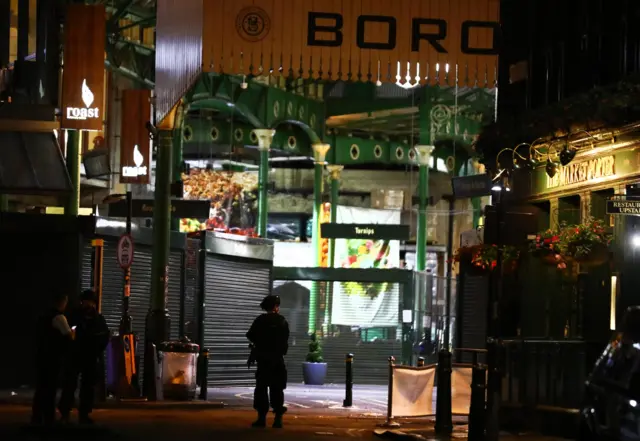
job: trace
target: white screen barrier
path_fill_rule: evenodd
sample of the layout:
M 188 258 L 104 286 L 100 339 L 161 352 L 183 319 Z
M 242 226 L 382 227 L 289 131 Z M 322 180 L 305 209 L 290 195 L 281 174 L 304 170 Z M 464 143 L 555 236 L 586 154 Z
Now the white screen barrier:
M 437 364 L 421 367 L 405 366 L 390 364 L 390 385 L 387 416 L 389 420 L 396 418 L 405 418 L 435 416 L 436 412 L 437 388 L 435 384 Z M 451 374 L 451 414 L 461 416 L 469 414 L 471 391 L 472 368 L 468 365 L 454 365 Z
M 469 415 L 471 392 L 472 367 L 461 367 L 453 365 L 451 379 L 452 411 L 452 415 Z
M 392 382 L 390 394 L 390 400 L 388 412 L 390 418 L 428 416 L 435 415 L 435 404 L 434 385 L 436 366 L 427 366 L 419 368 L 404 366 L 398 366 L 392 365 Z

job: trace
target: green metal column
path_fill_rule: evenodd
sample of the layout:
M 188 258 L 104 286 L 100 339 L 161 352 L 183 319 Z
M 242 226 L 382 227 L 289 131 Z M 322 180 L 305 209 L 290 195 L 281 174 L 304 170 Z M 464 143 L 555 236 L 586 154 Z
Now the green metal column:
M 419 200 L 418 219 L 416 243 L 416 271 L 424 271 L 426 268 L 426 253 L 427 231 L 427 211 L 428 195 L 429 191 L 428 187 L 429 183 L 428 177 L 429 173 L 429 166 L 431 155 L 434 149 L 434 146 L 420 145 L 416 147 L 417 156 L 419 163 Z
M 272 129 L 256 129 L 254 132 L 258 139 L 258 148 L 260 153 L 259 176 L 258 216 L 258 235 L 262 238 L 266 238 L 267 234 L 268 206 L 269 163 L 269 151 L 276 131 Z
M 314 199 L 313 212 L 312 231 L 313 251 L 315 255 L 315 266 L 320 268 L 321 262 L 321 247 L 320 222 L 323 188 L 323 181 L 324 167 L 326 163 L 326 155 L 330 148 L 329 144 L 318 143 L 313 145 L 314 155 Z M 319 289 L 318 282 L 313 282 L 311 289 L 309 303 L 308 329 L 309 335 L 316 332 L 318 293 Z
M 173 153 L 172 158 L 172 168 L 171 173 L 172 179 L 172 183 L 178 183 L 182 181 L 183 155 L 183 144 L 182 127 L 176 127 L 173 132 L 172 149 Z M 180 228 L 180 219 L 176 218 L 171 218 L 171 229 L 178 232 Z
M 164 311 L 166 307 L 167 284 L 170 241 L 171 209 L 170 194 L 173 139 L 173 133 L 169 130 L 163 130 L 159 132 L 156 161 L 153 219 L 153 246 L 151 292 L 151 311 Z
M 81 133 L 76 130 L 67 130 L 66 164 L 68 172 L 70 176 L 72 188 L 64 207 L 64 211 L 65 215 L 74 216 L 78 216 L 80 203 L 80 153 Z
M 331 165 L 326 167 L 330 173 L 331 183 L 331 197 L 330 202 L 331 206 L 330 219 L 331 223 L 337 223 L 337 210 L 339 198 L 340 180 L 340 175 L 345 166 Z M 331 325 L 332 300 L 333 288 L 333 283 L 329 281 L 326 291 L 327 293 L 325 307 L 325 325 L 327 330 L 329 330 Z M 333 268 L 335 263 L 335 239 L 330 239 L 329 244 L 329 249 L 328 264 L 329 268 Z

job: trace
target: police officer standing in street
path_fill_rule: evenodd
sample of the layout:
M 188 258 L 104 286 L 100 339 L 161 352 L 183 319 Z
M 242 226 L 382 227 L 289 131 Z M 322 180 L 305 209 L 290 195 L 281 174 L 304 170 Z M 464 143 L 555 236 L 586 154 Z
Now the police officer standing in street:
M 251 426 L 256 427 L 266 427 L 266 417 L 271 406 L 275 414 L 273 428 L 282 428 L 282 418 L 287 409 L 284 405 L 284 393 L 287 381 L 287 373 L 284 358 L 288 350 L 289 326 L 285 318 L 279 314 L 280 306 L 280 296 L 269 295 L 264 298 L 260 306 L 266 313 L 260 315 L 254 321 L 246 335 L 253 346 L 249 364 L 253 361 L 257 362 L 256 383 L 254 394 L 254 408 L 258 413 L 258 418 Z
M 62 361 L 73 338 L 74 334 L 64 314 L 68 301 L 67 294 L 56 294 L 53 303 L 52 308 L 39 319 L 36 331 L 37 336 L 36 347 L 36 386 L 32 411 L 32 424 L 38 424 L 52 425 L 55 421 L 55 401 Z
M 97 310 L 97 297 L 92 290 L 87 290 L 82 293 L 80 308 L 72 313 L 69 321 L 70 325 L 75 328 L 75 339 L 71 346 L 65 368 L 63 389 L 59 404 L 59 408 L 63 422 L 68 422 L 71 409 L 73 405 L 75 392 L 77 388 L 78 379 L 80 375 L 79 412 L 79 423 L 88 424 L 93 423 L 89 416 L 93 408 L 95 386 L 98 379 L 98 361 L 100 356 L 106 348 L 109 338 L 109 330 L 104 318 Z

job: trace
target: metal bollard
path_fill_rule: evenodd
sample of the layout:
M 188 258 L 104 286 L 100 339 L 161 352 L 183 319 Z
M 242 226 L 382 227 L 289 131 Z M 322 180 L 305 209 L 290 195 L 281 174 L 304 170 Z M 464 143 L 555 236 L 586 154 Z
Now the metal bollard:
M 471 392 L 468 425 L 468 441 L 483 441 L 485 433 L 485 405 L 486 383 L 486 375 L 487 367 L 482 365 L 475 363 L 472 369 Z
M 499 418 L 499 413 L 501 393 L 500 350 L 500 341 L 496 339 L 490 338 L 487 341 L 488 350 L 487 359 L 488 364 L 487 387 L 487 399 L 485 415 L 486 415 L 485 421 L 486 441 L 498 441 L 499 437 L 499 429 L 500 425 Z
M 438 355 L 437 378 L 437 390 L 436 413 L 435 432 L 438 434 L 451 434 L 453 429 L 452 414 L 452 396 L 451 392 L 452 356 L 448 350 L 441 350 Z
M 199 399 L 206 401 L 208 397 L 208 365 L 209 353 L 208 349 L 202 349 L 200 355 L 199 360 L 200 364 L 199 368 L 200 372 L 200 392 Z
M 417 363 L 417 367 L 424 367 L 425 365 L 425 361 L 424 357 L 419 357 Z
M 345 360 L 346 370 L 345 393 L 345 398 L 343 401 L 343 407 L 351 407 L 352 403 L 353 379 L 353 371 L 352 369 L 354 356 L 352 353 L 348 353 Z

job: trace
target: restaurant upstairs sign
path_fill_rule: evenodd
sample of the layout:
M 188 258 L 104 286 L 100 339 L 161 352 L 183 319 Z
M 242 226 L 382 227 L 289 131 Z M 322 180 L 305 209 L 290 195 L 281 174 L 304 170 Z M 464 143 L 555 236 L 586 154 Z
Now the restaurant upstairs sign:
M 410 77 L 410 82 L 441 84 L 455 79 L 457 65 L 459 80 L 491 87 L 495 84 L 500 27 L 499 22 L 499 0 L 327 0 L 323 1 L 279 0 L 204 0 L 203 5 L 203 66 L 207 71 L 251 75 L 278 75 L 313 78 L 392 82 Z
M 104 91 L 105 87 L 104 70 L 105 39 L 106 31 L 106 14 L 104 5 L 69 4 L 67 8 L 66 19 L 64 27 L 65 41 L 64 45 L 62 91 L 61 104 L 62 111 L 61 120 L 61 129 L 67 129 L 99 131 L 103 129 L 104 109 Z
M 580 162 L 571 163 L 566 166 L 559 167 L 556 175 L 552 178 L 547 177 L 547 189 L 558 189 L 584 183 L 595 182 L 604 178 L 614 177 L 616 173 L 615 160 L 615 156 L 611 155 L 596 158 Z

